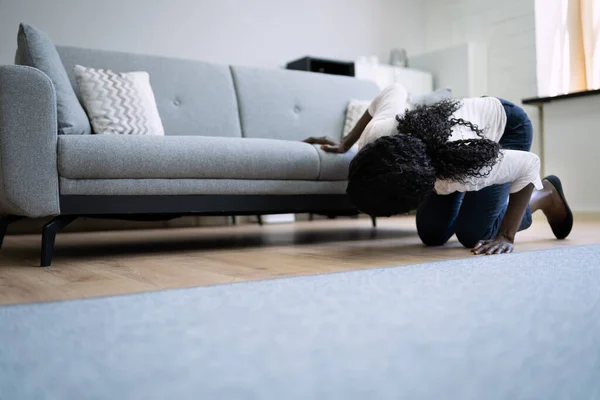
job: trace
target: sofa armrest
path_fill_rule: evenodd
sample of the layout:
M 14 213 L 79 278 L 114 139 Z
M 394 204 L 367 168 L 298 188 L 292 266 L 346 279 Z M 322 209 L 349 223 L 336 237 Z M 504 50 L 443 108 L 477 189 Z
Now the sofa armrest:
M 26 66 L 2 65 L 0 69 L 0 214 L 6 215 L 10 214 L 31 217 L 42 217 L 60 214 L 57 163 L 57 116 L 55 92 L 51 80 L 40 70 Z

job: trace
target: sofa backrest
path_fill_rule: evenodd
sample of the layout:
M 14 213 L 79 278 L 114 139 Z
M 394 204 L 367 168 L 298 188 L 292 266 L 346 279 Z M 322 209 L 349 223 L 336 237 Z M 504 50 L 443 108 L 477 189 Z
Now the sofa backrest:
M 341 138 L 349 99 L 369 100 L 375 97 L 379 90 L 375 83 L 350 77 L 329 75 L 317 73 L 279 69 L 256 68 L 232 66 L 231 68 L 237 94 L 243 136 L 249 138 L 269 138 L 289 140 L 302 140 L 310 136 L 327 136 L 337 139 Z
M 235 91 L 229 66 L 189 60 L 116 52 L 57 46 L 58 51 L 75 91 L 79 95 L 73 72 L 73 68 L 77 63 L 86 67 L 110 69 L 116 72 L 147 71 L 150 76 L 150 80 L 166 135 L 189 135 L 212 136 L 241 137 L 241 132 Z
M 72 68 L 77 64 L 87 67 L 109 69 L 117 72 L 144 71 L 148 72 L 166 135 L 193 135 L 302 140 L 309 136 L 329 136 L 336 139 L 341 137 L 348 103 L 350 99 L 369 100 L 376 96 L 379 87 L 374 83 L 353 78 L 290 70 L 229 66 L 189 60 L 60 46 L 56 46 L 75 91 L 79 95 Z

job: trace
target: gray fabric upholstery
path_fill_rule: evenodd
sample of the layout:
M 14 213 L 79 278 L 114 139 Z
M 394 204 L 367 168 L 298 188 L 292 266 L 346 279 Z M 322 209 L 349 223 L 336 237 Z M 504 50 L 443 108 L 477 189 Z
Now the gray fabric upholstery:
M 119 72 L 144 71 L 148 72 L 162 122 L 167 135 L 183 135 L 241 137 L 240 125 L 237 104 L 231 75 L 228 66 L 196 61 L 126 53 L 95 50 L 59 46 L 57 48 L 72 84 L 77 88 L 73 72 L 74 65 L 79 64 L 86 67 L 109 69 Z
M 352 150 L 342 154 L 329 153 L 321 150 L 318 146 L 314 146 L 318 152 L 320 160 L 320 169 L 319 180 L 327 181 L 346 180 L 348 179 L 349 167 L 351 161 L 356 153 Z
M 75 64 L 118 71 L 148 71 L 167 137 L 95 135 L 59 135 L 57 139 L 56 104 L 52 84 L 43 73 L 29 68 L 2 68 L 2 120 L 0 128 L 1 174 L 0 212 L 34 217 L 58 214 L 59 175 L 61 194 L 119 195 L 238 194 L 344 194 L 352 152 L 343 155 L 324 153 L 319 148 L 300 141 L 315 134 L 340 138 L 348 99 L 371 98 L 379 91 L 374 83 L 343 77 L 284 70 L 231 67 L 187 60 L 67 47 L 57 47 L 58 54 L 44 56 L 51 65 L 64 64 L 71 83 L 75 84 L 73 69 Z M 30 40 L 23 39 L 16 59 L 27 59 Z
M 60 189 L 61 195 L 298 195 L 321 194 L 345 194 L 347 181 L 265 180 L 204 179 L 74 179 L 60 178 Z
M 28 66 L 0 66 L 0 214 L 10 214 L 31 217 L 42 217 L 59 213 L 56 145 L 57 135 L 57 115 L 55 91 L 51 80 L 40 70 Z
M 18 46 L 16 58 L 17 63 L 37 68 L 46 74 L 54 85 L 56 96 L 58 124 L 58 130 L 60 134 L 87 134 L 91 132 L 90 123 L 84 110 L 77 98 L 56 49 L 49 36 L 43 32 L 29 25 L 21 24 L 18 33 Z
M 373 98 L 379 92 L 375 83 L 346 77 L 280 69 L 266 69 L 235 66 L 231 68 L 238 97 L 243 136 L 247 138 L 269 138 L 287 140 L 302 140 L 310 136 L 329 136 L 337 139 L 341 138 L 348 101 L 352 98 L 366 99 Z
M 232 284 L 71 301 L 0 307 L 0 397 L 10 400 L 71 399 L 149 399 L 372 400 L 531 400 L 597 400 L 600 396 L 600 245 L 488 257 L 476 257 L 428 264 Z M 330 253 L 334 259 L 368 252 L 351 246 L 345 251 Z
M 305 143 L 259 139 L 226 138 L 194 136 L 169 136 L 88 135 L 84 136 L 60 136 L 58 144 L 59 173 L 61 177 L 77 179 L 128 178 L 205 178 L 228 179 L 316 180 L 319 175 L 319 156 L 314 147 Z

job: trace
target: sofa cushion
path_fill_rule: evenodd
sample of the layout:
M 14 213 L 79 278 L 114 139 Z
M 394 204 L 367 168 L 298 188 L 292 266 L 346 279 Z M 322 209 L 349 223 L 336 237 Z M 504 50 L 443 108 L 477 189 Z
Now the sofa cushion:
M 323 151 L 317 146 L 314 147 L 318 151 L 320 162 L 320 171 L 318 180 L 325 181 L 346 181 L 348 178 L 349 166 L 352 159 L 355 156 L 356 152 L 352 150 L 344 154 L 331 153 Z
M 235 66 L 231 68 L 238 98 L 243 136 L 247 138 L 267 138 L 289 140 L 302 140 L 312 135 L 319 136 L 329 136 L 340 140 L 342 134 L 348 101 L 352 98 L 365 99 L 375 98 L 379 90 L 375 83 L 349 77 L 280 69 L 269 69 Z
M 73 86 L 78 91 L 73 69 L 76 63 L 88 67 L 112 70 L 116 72 L 145 71 L 149 73 L 157 106 L 166 135 L 184 135 L 242 137 L 234 86 L 229 66 L 197 61 L 163 57 L 69 47 L 56 46 Z
M 251 180 L 229 179 L 74 179 L 60 178 L 60 195 L 67 195 L 199 195 L 313 195 L 346 194 L 347 181 L 317 181 L 295 180 Z
M 264 139 L 248 139 L 193 136 L 125 136 L 101 135 L 63 136 L 58 139 L 58 167 L 60 176 L 73 179 L 178 178 L 225 179 L 298 180 L 317 180 L 321 173 L 319 151 L 313 146 L 305 143 Z
M 53 83 L 56 94 L 58 133 L 63 134 L 89 134 L 91 130 L 90 123 L 84 110 L 77 98 L 56 48 L 47 34 L 27 24 L 21 24 L 18 33 L 18 48 L 15 60 L 17 64 L 29 66 L 39 69 L 47 75 Z

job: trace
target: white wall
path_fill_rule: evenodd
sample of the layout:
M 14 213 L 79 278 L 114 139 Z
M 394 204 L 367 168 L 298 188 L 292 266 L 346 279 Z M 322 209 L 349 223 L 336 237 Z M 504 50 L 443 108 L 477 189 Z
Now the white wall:
M 18 24 L 23 21 L 38 27 L 48 33 L 56 44 L 189 58 L 231 64 L 279 66 L 293 59 L 306 55 L 355 60 L 358 56 L 375 54 L 387 62 L 391 47 L 404 47 L 410 52 L 421 51 L 424 42 L 422 4 L 420 0 L 103 0 L 0 0 L 0 64 L 12 63 L 15 49 Z
M 501 97 L 519 104 L 522 98 L 537 96 L 536 67 L 535 21 L 535 0 L 424 0 L 425 30 L 425 50 L 432 51 L 469 42 L 480 43 L 487 48 L 487 81 L 488 95 Z M 539 129 L 539 115 L 536 107 L 524 107 L 532 120 L 536 131 Z M 532 150 L 538 152 L 537 144 L 534 138 L 534 146 Z
M 446 88 L 450 88 L 454 97 L 459 98 L 476 97 L 488 94 L 487 83 L 487 48 L 480 43 L 470 42 L 463 44 L 445 48 L 441 50 L 436 50 L 411 57 L 411 66 L 431 72 L 434 77 L 434 85 L 435 89 Z
M 597 131 L 600 124 L 600 95 L 553 101 L 544 105 L 544 166 L 547 172 L 559 176 L 563 183 L 566 195 L 573 211 L 600 213 L 600 180 L 597 175 L 600 168 L 600 161 L 597 156 L 600 148 L 600 136 Z

